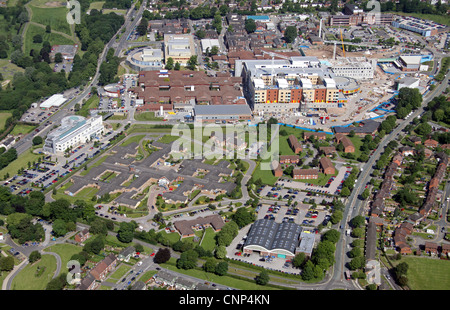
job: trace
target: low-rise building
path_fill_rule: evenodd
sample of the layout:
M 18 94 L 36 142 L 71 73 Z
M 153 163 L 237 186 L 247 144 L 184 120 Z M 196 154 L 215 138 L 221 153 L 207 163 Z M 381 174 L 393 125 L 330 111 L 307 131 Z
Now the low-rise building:
M 318 169 L 308 169 L 294 168 L 292 174 L 293 179 L 318 179 Z
M 321 171 L 322 173 L 327 174 L 335 174 L 335 168 L 333 164 L 330 159 L 331 158 L 326 157 L 322 157 L 319 162 L 320 163 Z
M 301 153 L 302 151 L 302 147 L 300 143 L 297 138 L 293 135 L 291 135 L 288 137 L 288 141 L 289 145 L 295 154 Z

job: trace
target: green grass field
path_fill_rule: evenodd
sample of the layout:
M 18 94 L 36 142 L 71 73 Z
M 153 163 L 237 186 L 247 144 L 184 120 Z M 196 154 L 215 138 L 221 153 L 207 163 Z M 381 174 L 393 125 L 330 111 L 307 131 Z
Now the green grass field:
M 46 285 L 52 278 L 56 269 L 56 259 L 53 255 L 44 254 L 39 261 L 31 265 L 27 265 L 24 269 L 19 272 L 12 282 L 11 289 L 14 290 L 45 290 Z M 38 272 L 38 267 L 42 272 Z
M 64 193 L 65 190 L 69 190 L 71 185 L 74 183 L 69 182 L 65 184 L 65 185 L 58 189 L 56 195 L 52 195 L 53 199 L 57 200 L 58 199 L 65 199 L 73 203 L 78 200 L 80 200 L 91 201 L 92 197 L 98 192 L 97 188 L 90 187 L 86 187 L 81 190 L 75 195 L 71 196 Z
M 134 116 L 135 119 L 139 121 L 160 121 L 164 118 L 159 117 L 155 117 L 155 113 L 153 112 L 139 112 L 141 113 L 136 113 Z
M 205 231 L 201 244 L 201 246 L 206 250 L 214 251 L 216 244 L 215 238 L 215 234 L 214 230 L 210 227 L 208 227 Z
M 9 62 L 9 59 L 0 59 L 0 71 L 2 74 L 5 82 L 7 80 L 12 80 L 14 73 L 19 72 L 24 72 L 25 70 L 23 68 L 19 67 L 14 64 Z
M 89 7 L 89 11 L 90 10 L 94 9 L 101 10 L 105 2 L 106 1 L 97 1 L 95 2 L 91 2 Z
M 62 243 L 64 244 L 56 244 L 45 249 L 44 252 L 53 252 L 59 255 L 61 259 L 62 271 L 66 272 L 67 270 L 67 264 L 70 260 L 73 255 L 78 253 L 82 251 L 82 247 L 77 245 L 66 243 Z
M 433 259 L 425 257 L 402 256 L 402 259 L 396 263 L 406 262 L 409 266 L 407 274 L 408 281 L 408 286 L 413 290 L 450 290 L 450 261 L 447 260 Z
M 76 43 L 74 41 L 56 33 L 46 33 L 44 28 L 34 24 L 30 24 L 29 23 L 24 42 L 25 54 L 29 53 L 31 49 L 40 50 L 42 47 L 42 43 L 33 43 L 33 37 L 38 34 L 42 36 L 43 42 L 48 41 L 52 45 L 72 45 Z
M 76 115 L 80 115 L 86 117 L 89 115 L 90 108 L 91 109 L 97 108 L 100 100 L 96 93 L 95 95 L 93 95 L 81 106 L 80 110 L 75 113 Z
M 12 162 L 7 166 L 1 170 L 0 171 L 0 179 L 2 179 L 7 172 L 11 177 L 15 175 L 20 168 L 26 168 L 29 161 L 30 162 L 37 161 L 39 157 L 43 157 L 43 155 L 38 155 L 31 152 L 31 150 L 29 150 L 19 155 L 17 159 Z
M 139 144 L 139 142 L 146 136 L 144 135 L 138 135 L 134 136 L 125 140 L 125 141 L 120 145 L 124 147 L 134 142 L 138 144 Z
M 16 124 L 10 134 L 13 135 L 18 135 L 27 134 L 34 130 L 37 126 L 22 124 Z
M 192 276 L 203 280 L 220 284 L 243 290 L 274 290 L 274 288 L 269 286 L 264 286 L 258 285 L 252 280 L 247 280 L 249 281 L 234 278 L 226 275 L 224 276 L 219 276 L 212 273 L 208 273 L 202 270 L 193 269 L 187 270 L 179 269 L 174 266 L 175 262 L 175 258 L 170 259 L 171 263 L 169 264 L 167 263 L 161 264 L 162 267 L 180 273 Z M 252 273 L 252 277 L 256 274 Z
M 278 177 L 275 177 L 273 174 L 272 170 L 265 170 L 261 169 L 259 162 L 256 166 L 252 176 L 253 180 L 257 181 L 255 180 L 261 179 L 262 183 L 268 185 L 274 185 L 278 179 Z
M 8 112 L 0 112 L 0 130 L 3 130 L 7 119 L 8 118 L 12 116 L 12 113 Z
M 57 31 L 65 33 L 72 36 L 72 31 L 70 25 L 67 21 L 66 16 L 68 10 L 65 6 L 63 7 L 39 7 L 32 5 L 28 5 L 32 11 L 32 21 L 41 24 L 45 26 L 50 24 L 52 31 Z

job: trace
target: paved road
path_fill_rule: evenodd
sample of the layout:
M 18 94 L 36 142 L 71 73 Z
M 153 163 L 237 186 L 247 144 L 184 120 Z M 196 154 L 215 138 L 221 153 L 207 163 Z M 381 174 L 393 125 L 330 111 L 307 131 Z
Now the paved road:
M 345 257 L 348 241 L 351 242 L 351 239 L 347 240 L 344 232 L 348 227 L 348 222 L 355 216 L 363 213 L 364 202 L 358 198 L 363 192 L 365 186 L 370 180 L 374 165 L 384 151 L 385 148 L 389 142 L 395 140 L 405 127 L 415 118 L 424 113 L 424 108 L 435 96 L 439 96 L 444 91 L 448 84 L 448 75 L 445 80 L 433 91 L 424 96 L 422 107 L 414 111 L 412 115 L 407 120 L 401 120 L 397 127 L 390 133 L 385 136 L 373 154 L 363 166 L 363 170 L 358 177 L 358 181 L 350 196 L 345 210 L 341 227 L 339 229 L 342 237 L 339 241 L 336 247 L 336 262 L 334 269 L 333 282 L 339 283 L 343 281 L 343 274 L 345 270 Z

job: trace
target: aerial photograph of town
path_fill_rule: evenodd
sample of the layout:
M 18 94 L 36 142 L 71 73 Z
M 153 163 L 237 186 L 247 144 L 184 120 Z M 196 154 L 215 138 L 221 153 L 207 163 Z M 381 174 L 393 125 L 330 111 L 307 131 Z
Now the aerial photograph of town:
M 2 291 L 154 291 L 171 296 L 173 305 L 274 305 L 282 301 L 270 299 L 272 292 L 298 297 L 301 291 L 423 291 L 450 290 L 450 4 L 440 0 L 0 0 L 0 283 Z M 207 296 L 224 296 L 220 300 Z

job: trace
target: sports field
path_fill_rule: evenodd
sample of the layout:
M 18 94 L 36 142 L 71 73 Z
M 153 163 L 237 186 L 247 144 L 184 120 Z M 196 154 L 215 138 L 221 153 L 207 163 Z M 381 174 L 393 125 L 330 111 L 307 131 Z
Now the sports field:
M 406 262 L 409 266 L 407 274 L 408 282 L 408 286 L 413 290 L 450 290 L 450 260 L 443 260 L 427 257 L 403 256 L 401 260 L 397 263 Z

